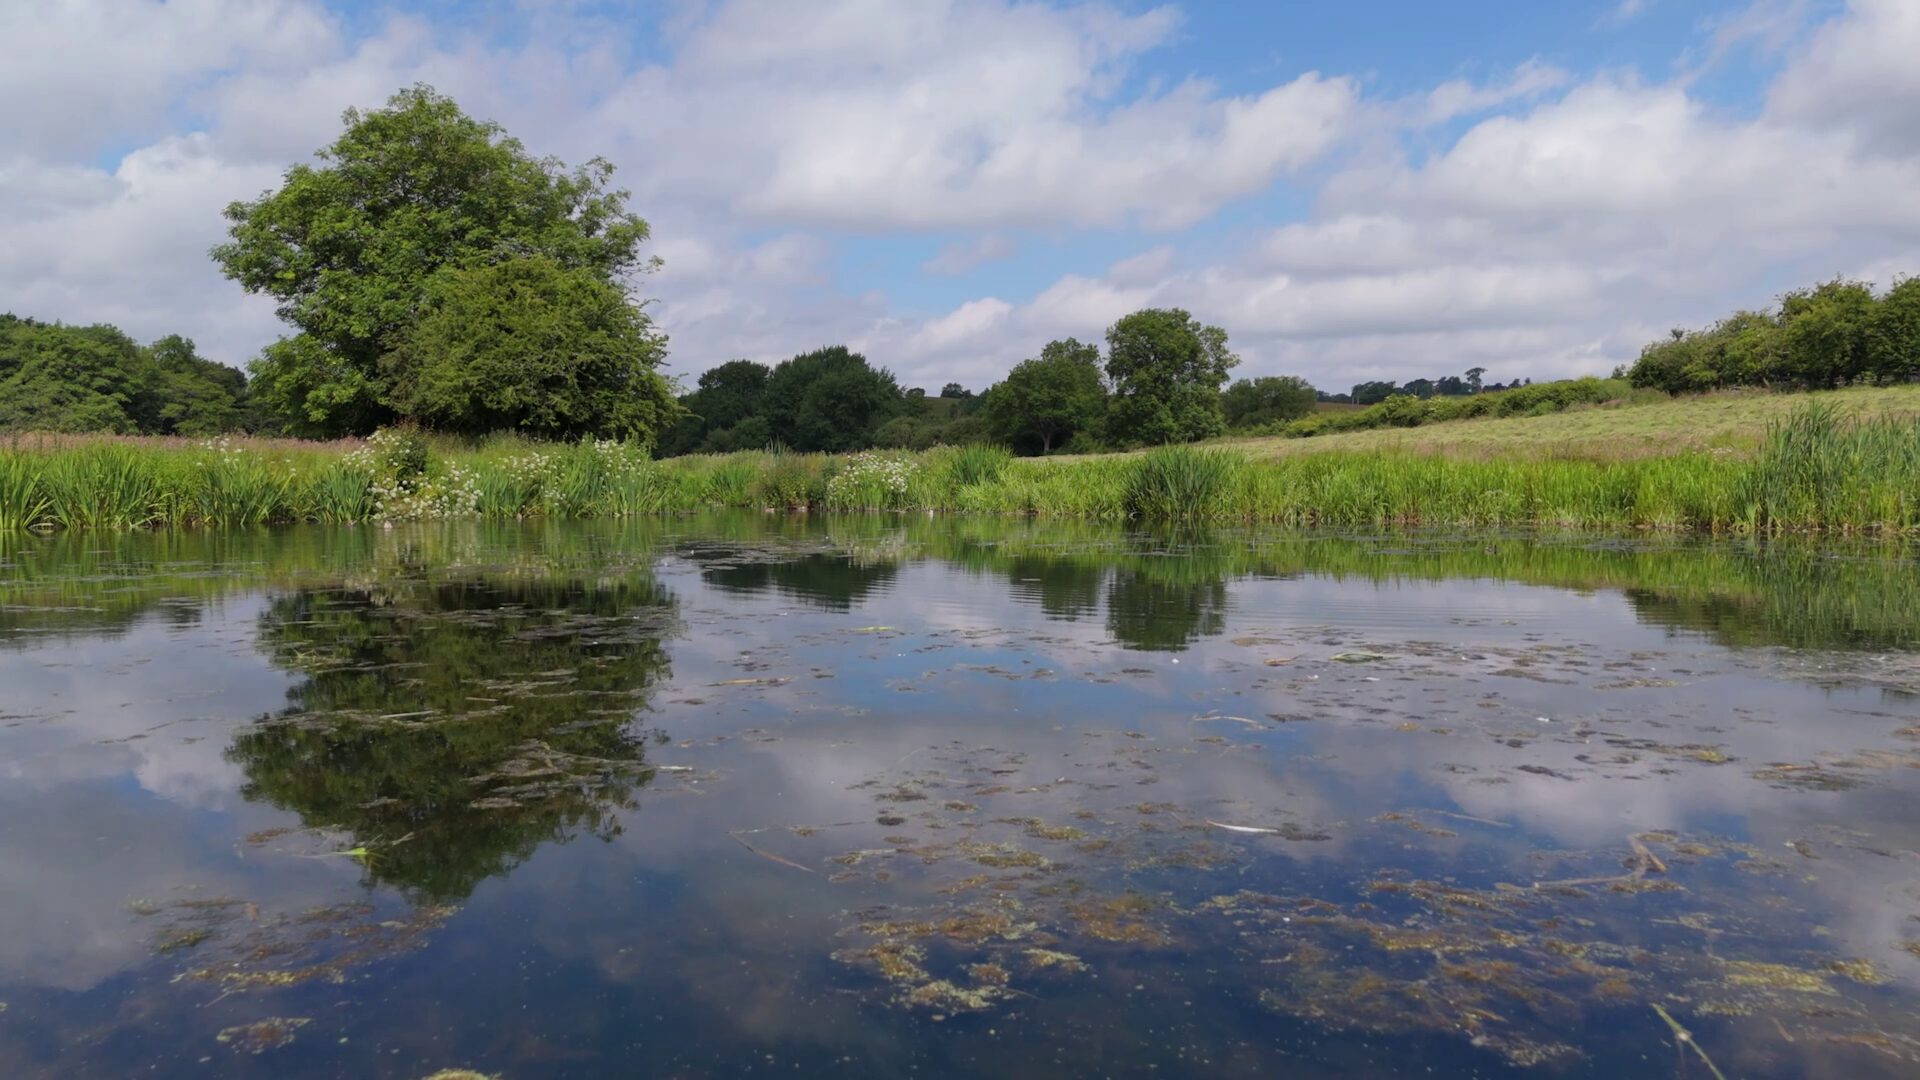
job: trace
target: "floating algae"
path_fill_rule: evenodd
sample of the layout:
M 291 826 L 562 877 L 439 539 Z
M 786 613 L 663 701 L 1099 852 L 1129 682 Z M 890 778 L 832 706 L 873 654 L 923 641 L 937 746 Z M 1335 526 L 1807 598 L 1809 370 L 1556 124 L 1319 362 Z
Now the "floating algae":
M 211 983 L 227 994 L 286 988 L 310 982 L 344 983 L 351 971 L 368 963 L 414 951 L 452 916 L 455 909 L 428 905 L 412 909 L 401 918 L 383 918 L 371 904 L 346 904 L 281 914 L 262 913 L 256 905 L 236 903 L 222 906 L 223 918 L 208 922 L 205 908 L 188 906 L 203 902 L 187 901 L 161 910 L 192 920 L 188 927 L 201 931 L 192 954 L 199 964 L 175 975 L 175 983 Z
M 290 1017 L 270 1017 L 253 1023 L 225 1028 L 216 1035 L 216 1040 L 238 1052 L 258 1055 L 268 1050 L 284 1047 L 294 1041 L 296 1032 L 310 1022 L 310 1018 Z
M 1078 973 L 1087 970 L 1087 964 L 1075 955 L 1057 950 L 1038 948 L 1030 948 L 1021 953 L 1031 971 L 1057 971 L 1067 973 Z

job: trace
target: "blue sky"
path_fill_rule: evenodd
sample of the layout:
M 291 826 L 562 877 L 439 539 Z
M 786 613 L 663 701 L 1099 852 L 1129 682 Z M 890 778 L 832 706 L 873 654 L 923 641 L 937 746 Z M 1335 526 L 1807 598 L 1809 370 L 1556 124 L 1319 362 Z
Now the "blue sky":
M 1908 205 L 1920 175 L 1920 5 L 1900 0 L 1680 0 L 1027 4 L 998 0 L 751 0 L 381 4 L 316 0 L 77 0 L 0 10 L 0 37 L 16 44 L 0 88 L 23 121 L 0 134 L 0 291 L 8 307 L 43 317 L 119 323 L 140 338 L 182 331 L 219 359 L 240 364 L 280 332 L 269 305 L 218 278 L 204 252 L 221 237 L 220 205 L 256 193 L 336 133 L 341 108 L 374 106 L 400 85 L 428 81 L 545 154 L 609 157 L 653 229 L 665 269 L 636 285 L 672 338 L 672 369 L 683 378 L 736 355 L 771 361 L 824 343 L 849 342 L 915 385 L 984 384 L 1055 336 L 1098 339 L 1112 319 L 1137 306 L 1181 306 L 1228 329 L 1246 374 L 1299 373 L 1328 388 L 1486 367 L 1495 378 L 1605 371 L 1669 326 L 1699 322 L 1838 273 L 1887 283 L 1920 263 L 1920 223 Z

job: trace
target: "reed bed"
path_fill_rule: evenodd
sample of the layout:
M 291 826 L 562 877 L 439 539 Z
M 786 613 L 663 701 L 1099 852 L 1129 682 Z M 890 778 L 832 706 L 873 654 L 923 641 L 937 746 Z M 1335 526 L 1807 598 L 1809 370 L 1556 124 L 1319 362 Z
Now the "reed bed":
M 1920 533 L 1920 418 L 1851 420 L 1818 403 L 1775 422 L 1752 454 L 1719 449 L 1615 460 L 1539 457 L 1469 458 L 1388 450 L 1336 451 L 1254 460 L 1227 448 L 1175 446 L 1133 455 L 1018 460 L 996 446 L 837 455 L 753 452 L 653 460 L 639 447 L 601 441 L 557 446 L 504 437 L 473 446 L 434 443 L 414 433 L 390 432 L 349 444 L 215 442 L 190 444 L 104 440 L 0 445 L 0 530 L 243 526 L 304 522 L 343 523 L 477 517 L 489 519 L 634 517 L 730 507 L 848 512 L 948 512 L 1109 521 L 1268 522 L 1304 527 L 1548 527 L 1599 530 L 1886 533 Z

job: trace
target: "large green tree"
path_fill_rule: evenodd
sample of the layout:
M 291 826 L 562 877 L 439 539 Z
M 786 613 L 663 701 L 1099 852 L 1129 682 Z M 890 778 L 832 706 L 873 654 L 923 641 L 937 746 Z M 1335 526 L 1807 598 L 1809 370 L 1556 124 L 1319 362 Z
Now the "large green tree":
M 997 437 L 1023 447 L 1037 446 L 1041 454 L 1050 452 L 1056 442 L 1097 425 L 1104 409 L 1106 393 L 1097 346 L 1069 338 L 1048 343 L 1037 358 L 1025 360 L 1011 370 L 1005 380 L 987 390 L 985 407 L 988 424 Z
M 1239 359 L 1227 348 L 1227 333 L 1219 327 L 1201 324 L 1183 309 L 1146 309 L 1123 317 L 1108 330 L 1107 372 L 1114 394 L 1109 431 L 1118 441 L 1151 444 L 1190 441 L 1220 434 L 1225 430 L 1219 391 Z
M 1293 420 L 1311 414 L 1317 400 L 1317 391 L 1302 378 L 1295 376 L 1267 376 L 1249 380 L 1243 379 L 1233 382 L 1222 395 L 1222 406 L 1225 418 L 1230 425 L 1240 427 Z
M 767 415 L 773 437 L 793 450 L 835 452 L 860 449 L 873 445 L 875 429 L 901 410 L 905 398 L 891 372 L 871 366 L 865 357 L 839 345 L 796 356 L 776 366 L 766 382 Z
M 656 370 L 665 353 L 664 337 L 650 330 L 644 313 L 617 287 L 590 269 L 564 266 L 547 256 L 531 256 L 440 272 L 429 281 L 422 313 L 380 359 L 391 405 L 400 413 L 437 429 L 474 433 L 511 429 L 558 440 L 596 434 L 648 440 L 679 412 L 667 382 Z
M 662 351 L 644 316 L 591 320 L 568 336 L 566 312 L 604 309 L 607 289 L 623 290 L 630 274 L 653 267 L 638 255 L 649 226 L 625 207 L 627 192 L 608 187 L 613 167 L 598 157 L 573 170 L 550 158 L 535 158 L 496 124 L 471 118 L 431 87 L 419 86 L 395 94 L 383 109 L 346 112 L 344 133 L 310 164 L 290 168 L 278 189 L 227 207 L 230 239 L 211 251 L 224 272 L 250 292 L 272 295 L 295 333 L 268 348 L 254 364 L 257 397 L 296 431 L 327 435 L 361 432 L 428 406 L 447 410 L 452 401 L 420 396 L 429 341 L 458 342 L 450 326 L 419 330 L 446 309 L 514 313 L 485 358 L 492 367 L 560 346 L 536 381 L 573 378 L 572 363 L 593 382 L 624 381 L 650 396 L 660 390 L 649 379 Z M 636 411 L 579 411 L 580 401 L 542 408 L 524 398 L 531 387 L 524 380 L 516 387 L 468 387 L 467 401 L 493 409 L 476 415 L 437 411 L 429 418 L 460 430 L 497 422 L 540 424 L 565 416 L 564 429 L 632 432 Z M 561 305 L 560 313 L 529 315 L 543 299 Z M 536 266 L 486 271 L 517 260 L 540 260 Z M 589 296 L 588 280 L 603 288 Z
M 1858 380 L 1869 371 L 1869 352 L 1876 302 L 1870 287 L 1864 283 L 1835 279 L 1812 288 L 1786 294 L 1780 302 L 1786 364 L 1798 379 L 1813 388 L 1834 387 Z
M 237 368 L 198 356 L 194 341 L 177 334 L 163 337 L 147 348 L 152 363 L 151 390 L 143 402 L 149 411 L 141 419 L 143 432 L 201 437 L 236 430 L 245 423 L 248 389 L 245 374 Z
M 1873 322 L 1869 358 L 1874 377 L 1880 381 L 1893 382 L 1920 379 L 1920 278 L 1906 278 L 1897 281 L 1881 300 Z

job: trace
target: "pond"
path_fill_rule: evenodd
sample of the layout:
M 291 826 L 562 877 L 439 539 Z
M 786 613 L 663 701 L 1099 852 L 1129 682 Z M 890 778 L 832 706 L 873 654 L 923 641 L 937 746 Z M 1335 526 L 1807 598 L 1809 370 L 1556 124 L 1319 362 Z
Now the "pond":
M 0 1069 L 8 1076 L 422 1077 L 457 1068 L 492 1076 L 951 1075 L 1911 1077 L 1920 1071 L 1920 566 L 1905 548 L 1517 535 L 1338 536 L 1252 531 L 1161 533 L 1009 520 L 745 515 L 675 520 L 0 538 Z

